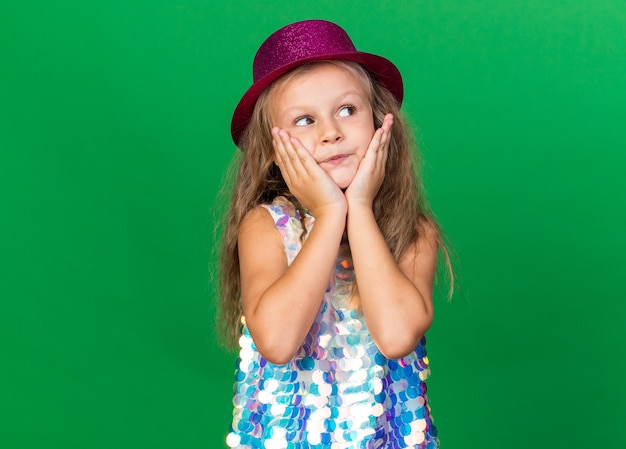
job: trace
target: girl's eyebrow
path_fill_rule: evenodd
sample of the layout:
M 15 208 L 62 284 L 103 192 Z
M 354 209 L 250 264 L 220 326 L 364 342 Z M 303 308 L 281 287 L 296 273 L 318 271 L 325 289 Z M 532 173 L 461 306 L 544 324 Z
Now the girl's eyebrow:
M 336 101 L 341 101 L 348 97 L 353 96 L 365 97 L 364 93 L 359 91 L 359 90 L 354 89 L 350 89 L 336 97 Z
M 363 98 L 366 96 L 358 90 L 354 89 L 350 89 L 338 95 L 337 95 L 333 101 L 340 103 L 353 96 L 357 96 Z M 286 115 L 290 113 L 300 113 L 305 110 L 310 106 L 298 104 L 293 106 L 288 107 L 282 110 L 280 114 L 282 115 Z

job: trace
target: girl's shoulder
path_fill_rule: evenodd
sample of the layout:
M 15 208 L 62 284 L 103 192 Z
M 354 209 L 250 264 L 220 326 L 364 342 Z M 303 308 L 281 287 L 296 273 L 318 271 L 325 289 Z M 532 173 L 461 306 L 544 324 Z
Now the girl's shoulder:
M 294 203 L 284 196 L 277 196 L 270 204 L 260 204 L 248 212 L 242 221 L 239 231 L 240 244 L 250 243 L 264 247 L 268 245 L 274 245 L 273 241 L 282 247 L 287 256 L 288 263 L 291 263 L 301 248 L 302 244 L 314 224 L 314 218 L 304 212 L 304 218 Z
M 273 199 L 271 203 L 262 203 L 251 209 L 244 217 L 241 223 L 240 230 L 252 226 L 266 226 L 270 223 L 279 230 L 286 228 L 291 228 L 295 231 L 301 231 L 303 223 L 308 227 L 314 222 L 313 218 L 306 211 L 299 209 L 293 201 L 284 196 L 278 196 Z M 270 221 L 268 216 L 268 212 L 272 220 Z

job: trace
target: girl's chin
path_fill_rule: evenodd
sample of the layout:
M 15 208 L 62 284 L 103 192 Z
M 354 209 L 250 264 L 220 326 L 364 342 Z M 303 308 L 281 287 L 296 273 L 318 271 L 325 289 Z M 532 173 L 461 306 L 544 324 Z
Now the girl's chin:
M 339 174 L 339 173 L 334 176 L 331 173 L 331 178 L 340 189 L 345 191 L 349 186 L 354 178 L 355 174 L 356 173 L 345 173 Z
M 335 181 L 336 185 L 343 191 L 345 192 L 345 191 L 349 186 L 351 183 L 352 179 L 348 180 L 350 181 Z

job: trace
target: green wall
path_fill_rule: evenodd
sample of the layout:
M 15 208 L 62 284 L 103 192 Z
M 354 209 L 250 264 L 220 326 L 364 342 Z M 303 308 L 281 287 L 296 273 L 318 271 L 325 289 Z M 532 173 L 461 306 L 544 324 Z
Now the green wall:
M 396 62 L 406 78 L 405 110 L 416 125 L 426 163 L 424 169 L 431 201 L 459 256 L 460 289 L 452 301 L 436 297 L 437 316 L 428 338 L 433 373 L 428 390 L 444 448 L 625 448 L 626 296 L 624 289 L 626 242 L 626 108 L 626 2 L 617 0 L 545 0 L 301 2 L 273 1 L 242 2 L 111 0 L 45 2 L 4 0 L 0 5 L 0 443 L 3 448 L 222 448 L 229 421 L 234 355 L 218 349 L 213 328 L 213 300 L 208 275 L 214 242 L 212 209 L 222 173 L 235 150 L 229 136 L 230 113 L 251 80 L 250 65 L 258 44 L 271 32 L 290 21 L 321 17 L 342 23 L 360 49 L 382 54 Z

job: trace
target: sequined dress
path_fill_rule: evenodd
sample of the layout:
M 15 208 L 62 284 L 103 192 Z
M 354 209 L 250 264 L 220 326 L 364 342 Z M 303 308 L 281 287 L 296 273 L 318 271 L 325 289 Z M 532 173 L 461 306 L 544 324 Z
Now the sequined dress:
M 426 381 L 429 371 L 424 338 L 412 353 L 401 359 L 391 360 L 383 356 L 372 341 L 361 312 L 348 307 L 354 277 L 348 244 L 341 244 L 334 272 L 314 323 L 297 355 L 286 365 L 275 365 L 265 360 L 258 352 L 245 325 L 240 340 L 240 351 L 237 363 L 232 426 L 226 440 L 229 448 L 298 449 L 374 449 L 405 449 L 409 448 L 434 449 L 439 447 L 436 429 L 432 422 L 426 396 Z M 263 206 L 270 212 L 284 243 L 288 264 L 292 262 L 301 248 L 302 225 L 298 211 L 285 197 L 277 197 L 271 204 Z M 312 216 L 306 214 L 305 225 L 309 231 L 315 222 Z

